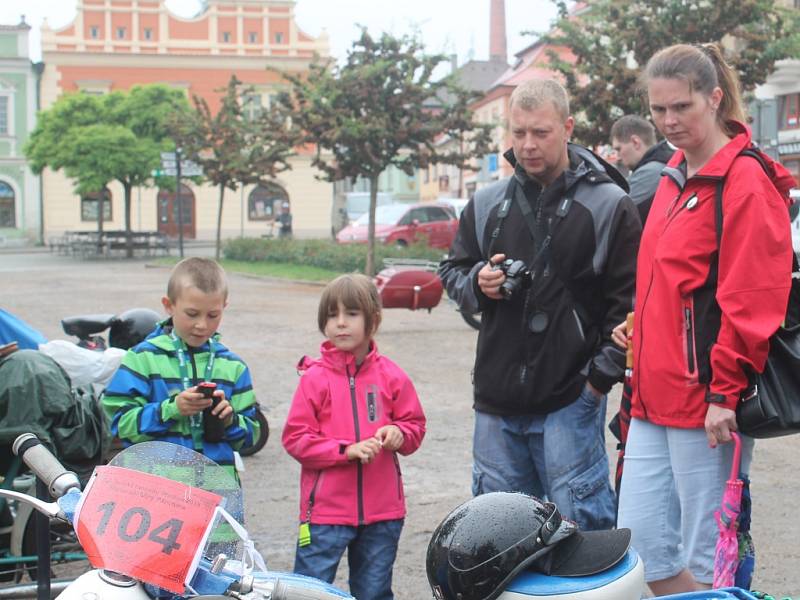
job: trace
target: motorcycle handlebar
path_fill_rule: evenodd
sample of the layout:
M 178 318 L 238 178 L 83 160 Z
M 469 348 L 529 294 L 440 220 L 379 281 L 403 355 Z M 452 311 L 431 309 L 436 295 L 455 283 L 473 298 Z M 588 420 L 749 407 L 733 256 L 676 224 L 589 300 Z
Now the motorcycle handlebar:
M 74 488 L 80 489 L 80 483 L 76 474 L 66 469 L 58 460 L 42 443 L 33 433 L 26 433 L 17 437 L 13 443 L 12 450 L 15 455 L 19 456 L 38 478 L 45 483 L 52 497 L 59 498 Z
M 278 579 L 275 584 L 272 596 L 272 600 L 343 600 L 342 596 L 338 594 L 333 594 L 323 590 L 307 588 L 294 583 L 285 581 Z

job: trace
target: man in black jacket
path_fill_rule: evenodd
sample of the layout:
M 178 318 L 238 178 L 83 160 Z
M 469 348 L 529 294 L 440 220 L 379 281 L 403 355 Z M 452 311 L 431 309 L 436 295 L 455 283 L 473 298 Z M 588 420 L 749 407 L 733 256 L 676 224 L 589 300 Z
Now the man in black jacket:
M 655 127 L 647 120 L 636 115 L 625 115 L 613 123 L 611 131 L 611 142 L 623 165 L 630 171 L 629 182 L 629 194 L 639 210 L 641 221 L 645 222 L 661 177 L 661 172 L 674 153 L 674 149 L 664 140 L 656 143 Z
M 513 148 L 504 155 L 516 168 L 513 176 L 479 190 L 463 212 L 450 256 L 440 266 L 439 272 L 448 293 L 464 310 L 483 313 L 474 369 L 473 493 L 520 491 L 555 501 L 561 512 L 587 530 L 614 527 L 615 505 L 604 441 L 606 394 L 624 372 L 624 355 L 610 340 L 611 331 L 631 310 L 638 242 L 641 231 L 640 219 L 621 175 L 589 150 L 568 142 L 574 126 L 565 89 L 554 80 L 533 80 L 520 85 L 511 96 L 509 121 Z

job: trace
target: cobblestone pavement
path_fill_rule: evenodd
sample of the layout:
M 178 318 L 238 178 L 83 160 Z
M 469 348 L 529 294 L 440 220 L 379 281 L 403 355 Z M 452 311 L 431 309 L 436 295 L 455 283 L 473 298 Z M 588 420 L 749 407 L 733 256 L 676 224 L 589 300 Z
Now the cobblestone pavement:
M 377 340 L 380 350 L 401 365 L 414 381 L 428 417 L 428 432 L 420 451 L 401 460 L 408 499 L 408 513 L 394 574 L 394 587 L 397 600 L 420 600 L 431 598 L 424 570 L 425 550 L 434 527 L 454 507 L 470 497 L 472 411 L 470 400 L 470 375 L 477 333 L 467 327 L 446 301 L 430 313 L 387 310 Z M 246 360 L 253 372 L 257 397 L 267 409 L 271 427 L 271 437 L 264 451 L 247 459 L 244 477 L 247 526 L 272 569 L 291 570 L 296 537 L 299 467 L 280 446 L 280 433 L 298 377 L 293 366 L 303 354 L 316 354 L 321 337 L 316 328 L 316 309 L 320 287 L 234 275 L 230 276 L 230 303 L 221 328 L 223 340 Z M 131 307 L 148 307 L 161 312 L 160 300 L 166 285 L 167 269 L 148 267 L 144 261 L 82 261 L 40 253 L 0 254 L 0 306 L 18 315 L 52 339 L 64 339 L 59 318 L 75 314 L 120 312 Z M 796 473 L 800 458 L 800 436 L 758 442 L 753 468 L 754 532 L 757 549 L 757 588 L 777 594 L 800 596 L 800 548 L 796 501 L 800 487 Z M 618 387 L 609 401 L 609 417 L 617 409 Z M 346 571 L 343 564 L 336 583 L 346 590 Z

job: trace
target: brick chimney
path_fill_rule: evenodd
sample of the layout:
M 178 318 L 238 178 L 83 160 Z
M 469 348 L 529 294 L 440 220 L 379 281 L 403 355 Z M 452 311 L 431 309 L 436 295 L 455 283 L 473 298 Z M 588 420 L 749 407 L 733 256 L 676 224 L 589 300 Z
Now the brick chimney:
M 507 63 L 506 19 L 505 21 L 505 0 L 491 0 L 490 19 L 490 44 L 489 57 L 490 61 L 498 61 Z

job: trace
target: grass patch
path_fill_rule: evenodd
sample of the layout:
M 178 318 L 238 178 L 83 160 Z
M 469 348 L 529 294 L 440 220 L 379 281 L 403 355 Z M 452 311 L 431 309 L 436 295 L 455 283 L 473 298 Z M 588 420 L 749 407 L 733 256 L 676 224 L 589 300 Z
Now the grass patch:
M 294 280 L 318 282 L 326 282 L 331 280 L 342 273 L 313 266 L 307 265 L 261 261 L 248 261 L 221 259 L 220 263 L 227 272 Z M 161 257 L 151 262 L 163 266 L 172 267 L 181 259 L 177 257 Z

